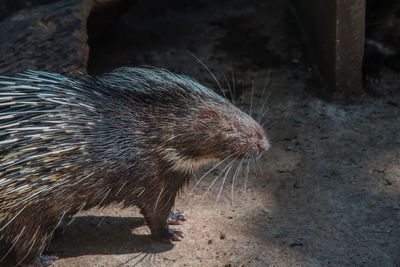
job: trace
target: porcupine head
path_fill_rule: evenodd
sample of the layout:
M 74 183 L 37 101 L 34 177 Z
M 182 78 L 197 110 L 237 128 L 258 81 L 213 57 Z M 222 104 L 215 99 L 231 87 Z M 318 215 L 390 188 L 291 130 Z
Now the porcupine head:
M 139 207 L 150 229 L 152 238 L 163 241 L 180 240 L 183 236 L 182 232 L 169 228 L 167 219 L 174 204 L 177 193 L 197 168 L 211 162 L 231 161 L 235 159 L 252 159 L 269 148 L 269 142 L 266 134 L 260 125 L 225 99 L 187 76 L 174 74 L 165 70 L 146 68 L 122 68 L 99 77 L 84 77 L 75 80 L 56 74 L 32 71 L 24 73 L 18 78 L 4 77 L 0 79 L 0 189 L 0 232 L 15 253 L 18 262 L 32 262 L 44 249 L 50 240 L 56 228 L 64 222 L 68 224 L 83 210 L 121 202 L 126 207 L 134 205 Z

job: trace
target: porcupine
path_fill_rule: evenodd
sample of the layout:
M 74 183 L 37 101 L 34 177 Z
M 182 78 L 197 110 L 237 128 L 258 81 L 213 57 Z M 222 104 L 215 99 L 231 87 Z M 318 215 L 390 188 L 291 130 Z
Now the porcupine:
M 33 262 L 42 252 L 61 222 L 74 216 L 82 210 L 121 202 L 125 206 L 139 206 L 154 239 L 170 242 L 184 237 L 182 232 L 168 227 L 167 219 L 174 204 L 177 193 L 187 181 L 194 170 L 210 162 L 235 158 L 253 158 L 270 147 L 267 135 L 260 125 L 225 99 L 188 76 L 174 74 L 166 70 L 153 68 L 130 68 L 126 67 L 98 77 L 84 77 L 72 79 L 61 75 L 37 71 L 27 71 L 16 77 L 0 77 L 0 232 L 15 254 L 17 262 Z

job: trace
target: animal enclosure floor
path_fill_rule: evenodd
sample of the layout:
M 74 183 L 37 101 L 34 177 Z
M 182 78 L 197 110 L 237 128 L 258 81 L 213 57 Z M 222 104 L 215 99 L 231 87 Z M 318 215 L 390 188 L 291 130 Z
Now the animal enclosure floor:
M 234 92 L 237 105 L 247 111 L 252 107 L 252 115 L 257 115 L 266 99 L 266 111 L 262 119 L 272 143 L 272 148 L 262 156 L 251 170 L 246 185 L 243 175 L 235 182 L 233 198 L 231 178 L 226 182 L 220 200 L 216 201 L 222 180 L 217 181 L 209 194 L 202 200 L 217 172 L 212 172 L 190 195 L 195 179 L 184 189 L 176 203 L 176 208 L 186 213 L 188 219 L 183 225 L 175 227 L 185 232 L 186 237 L 173 245 L 155 242 L 150 239 L 149 232 L 136 208 L 121 209 L 117 206 L 83 212 L 53 240 L 48 250 L 60 257 L 52 266 L 67 266 L 396 266 L 400 265 L 400 84 L 399 74 L 384 72 L 380 97 L 363 96 L 349 103 L 336 98 L 328 100 L 315 95 L 314 72 L 306 59 L 301 37 L 295 21 L 282 1 L 236 1 L 192 1 L 177 5 L 173 2 L 159 2 L 156 8 L 147 1 L 141 1 L 127 10 L 123 16 L 92 43 L 88 70 L 93 75 L 122 66 L 150 65 L 189 75 L 217 91 L 218 86 L 212 77 L 188 51 L 203 61 L 215 74 L 228 95 L 227 79 Z

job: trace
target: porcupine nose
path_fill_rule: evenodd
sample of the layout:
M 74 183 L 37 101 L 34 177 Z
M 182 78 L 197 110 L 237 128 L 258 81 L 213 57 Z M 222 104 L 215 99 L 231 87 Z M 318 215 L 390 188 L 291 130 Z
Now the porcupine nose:
M 257 145 L 258 148 L 260 152 L 265 151 L 269 149 L 270 145 L 267 138 L 264 136 L 263 138 L 258 140 Z

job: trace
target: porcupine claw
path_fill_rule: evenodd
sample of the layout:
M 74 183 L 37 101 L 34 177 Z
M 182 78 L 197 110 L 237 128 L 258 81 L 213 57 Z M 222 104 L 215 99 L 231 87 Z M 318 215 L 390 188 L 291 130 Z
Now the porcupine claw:
M 167 228 L 167 231 L 163 233 L 163 237 L 162 237 L 161 241 L 168 243 L 171 243 L 171 241 L 181 241 L 181 239 L 185 237 L 185 234 L 181 231 L 171 228 Z
M 180 225 L 184 223 L 182 222 L 187 220 L 187 219 L 186 215 L 180 211 L 179 210 L 174 212 L 171 211 L 167 220 L 168 224 L 171 225 Z

